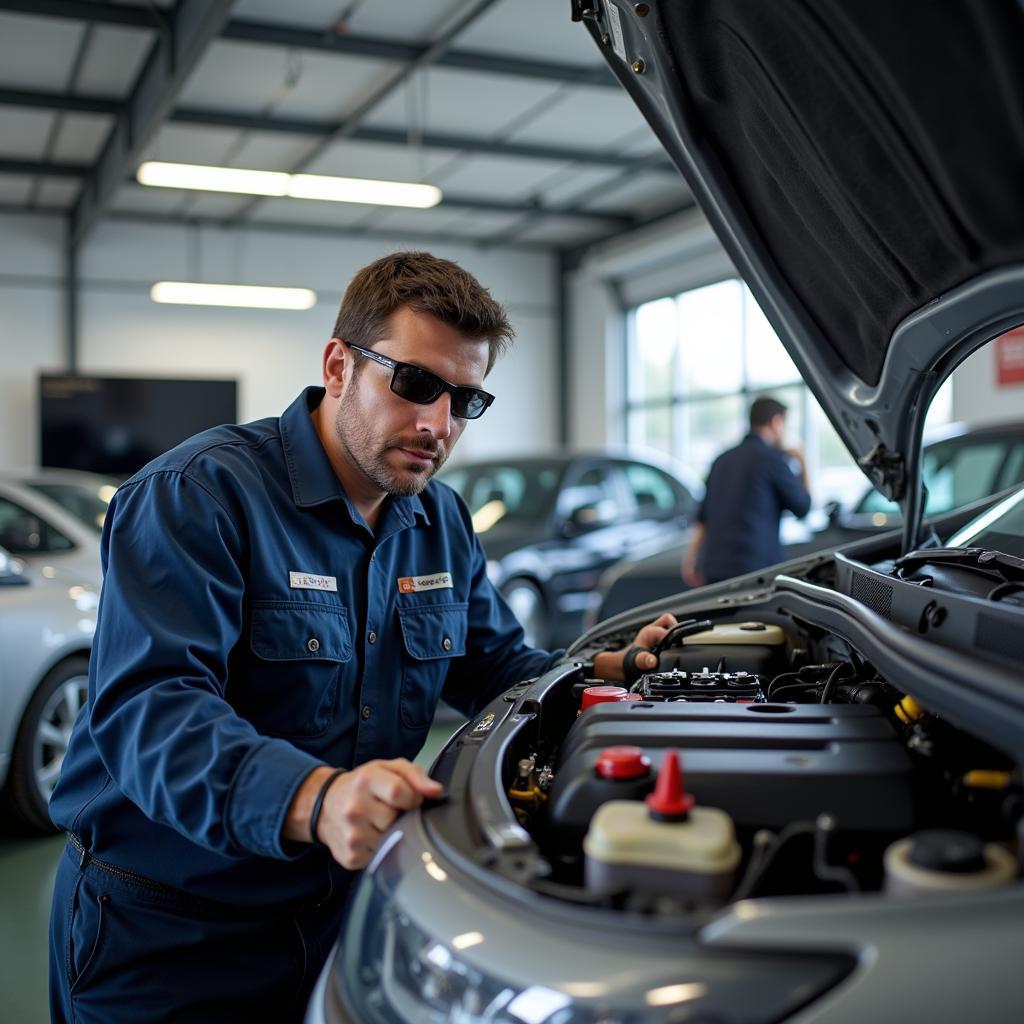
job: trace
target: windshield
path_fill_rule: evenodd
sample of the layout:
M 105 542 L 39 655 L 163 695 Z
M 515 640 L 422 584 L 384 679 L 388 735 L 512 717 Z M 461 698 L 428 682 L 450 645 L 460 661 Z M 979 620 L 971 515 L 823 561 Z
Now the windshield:
M 115 490 L 113 483 L 94 486 L 77 483 L 63 483 L 26 481 L 26 487 L 45 496 L 59 505 L 68 513 L 97 532 L 101 534 L 107 508 Z
M 974 547 L 1000 551 L 1005 554 L 1024 558 L 1024 487 L 974 520 L 951 538 L 947 547 Z
M 472 516 L 474 529 L 478 533 L 484 532 L 500 521 L 536 521 L 545 519 L 550 513 L 563 469 L 559 462 L 511 461 L 450 469 L 439 475 L 439 479 L 458 492 L 466 503 Z
M 998 491 L 1020 480 L 1022 473 L 1021 445 L 1014 446 L 1005 437 L 982 441 L 959 441 L 955 444 L 938 445 L 922 454 L 922 474 L 927 493 L 925 516 L 942 514 Z M 871 514 L 878 526 L 900 518 L 900 508 L 876 490 L 870 490 L 854 511 Z

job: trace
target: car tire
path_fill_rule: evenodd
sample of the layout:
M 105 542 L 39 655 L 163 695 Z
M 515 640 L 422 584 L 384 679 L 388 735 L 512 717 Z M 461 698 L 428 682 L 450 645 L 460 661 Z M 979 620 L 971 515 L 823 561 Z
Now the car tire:
M 35 832 L 55 832 L 48 813 L 49 797 L 57 780 L 77 712 L 85 703 L 88 684 L 88 658 L 75 655 L 56 665 L 44 678 L 37 688 L 24 713 L 14 746 L 8 779 L 9 801 L 17 815 Z
M 502 592 L 510 608 L 523 628 L 527 644 L 532 647 L 546 649 L 548 644 L 549 634 L 545 600 L 538 586 L 527 579 L 513 579 L 502 588 Z

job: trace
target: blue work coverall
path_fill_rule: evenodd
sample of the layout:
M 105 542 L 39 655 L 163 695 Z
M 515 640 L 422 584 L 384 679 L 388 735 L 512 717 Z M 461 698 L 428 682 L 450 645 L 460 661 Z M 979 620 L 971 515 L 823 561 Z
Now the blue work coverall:
M 370 759 L 417 755 L 441 697 L 470 715 L 512 684 L 545 671 L 559 656 L 526 648 L 520 627 L 487 578 L 485 557 L 462 502 L 444 485 L 432 481 L 419 497 L 389 498 L 373 532 L 347 497 L 323 449 L 310 415 L 324 391 L 309 387 L 280 417 L 204 431 L 148 465 L 119 489 L 109 508 L 102 543 L 104 582 L 91 660 L 88 703 L 77 721 L 50 809 L 53 821 L 70 836 L 58 869 L 51 920 L 51 1011 L 55 1021 L 207 1021 L 300 1019 L 306 997 L 337 933 L 348 876 L 323 849 L 281 840 L 285 814 L 302 780 L 319 765 L 352 767 Z
M 794 471 L 787 456 L 753 432 L 735 447 L 720 455 L 713 464 L 707 480 L 705 497 L 697 513 L 697 520 L 704 525 L 705 535 L 698 562 L 706 583 L 718 582 L 784 561 L 784 553 L 779 536 L 781 514 L 788 510 L 801 519 L 810 509 L 811 497 Z

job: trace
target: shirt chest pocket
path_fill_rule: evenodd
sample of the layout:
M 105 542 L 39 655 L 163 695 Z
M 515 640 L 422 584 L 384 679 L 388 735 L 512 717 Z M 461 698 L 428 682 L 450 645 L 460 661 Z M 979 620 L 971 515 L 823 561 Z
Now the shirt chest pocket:
M 426 728 L 432 720 L 452 659 L 465 655 L 467 632 L 467 603 L 441 604 L 398 608 L 404 650 L 401 701 L 401 718 L 406 727 L 416 729 Z
M 329 727 L 336 713 L 341 674 L 353 655 L 347 614 L 344 608 L 299 601 L 258 601 L 253 604 L 250 646 L 253 657 L 239 697 L 243 712 L 264 735 L 288 737 L 308 737 L 320 735 Z

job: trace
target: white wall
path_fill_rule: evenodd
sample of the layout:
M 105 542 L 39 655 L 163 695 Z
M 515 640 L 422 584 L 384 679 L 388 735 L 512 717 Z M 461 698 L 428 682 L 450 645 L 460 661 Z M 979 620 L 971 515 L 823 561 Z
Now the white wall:
M 978 424 L 1024 417 L 1024 384 L 1000 387 L 997 383 L 996 346 L 991 343 L 968 358 L 953 374 L 953 416 L 955 420 Z
M 254 230 L 213 230 L 107 222 L 97 228 L 80 254 L 79 372 L 102 375 L 230 377 L 238 379 L 241 420 L 278 414 L 306 384 L 319 383 L 320 354 L 330 335 L 341 294 L 353 272 L 384 253 L 401 248 L 427 248 L 421 240 L 404 245 L 365 237 L 292 236 Z M 508 309 L 518 334 L 516 344 L 487 379 L 497 399 L 487 414 L 464 433 L 456 455 L 462 458 L 495 452 L 539 450 L 553 445 L 557 436 L 556 396 L 557 370 L 554 260 L 542 252 L 525 250 L 484 251 L 440 242 L 429 247 L 435 254 L 456 260 L 479 278 Z M 0 215 L 0 465 L 28 465 L 36 460 L 36 378 L 39 371 L 65 372 L 62 223 L 52 217 Z M 202 280 L 305 286 L 318 292 L 318 304 L 306 312 L 238 310 L 153 304 L 148 287 L 158 279 L 192 279 L 201 275 Z

